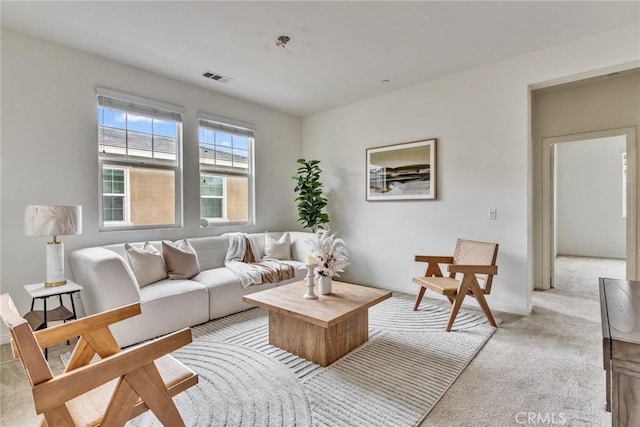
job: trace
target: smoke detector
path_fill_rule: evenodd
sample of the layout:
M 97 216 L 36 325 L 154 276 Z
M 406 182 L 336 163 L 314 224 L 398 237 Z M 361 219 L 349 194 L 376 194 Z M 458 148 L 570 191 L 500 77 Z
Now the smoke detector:
M 285 48 L 288 42 L 291 40 L 289 36 L 284 35 L 280 35 L 276 40 L 275 44 L 279 47 Z
M 202 74 L 203 77 L 222 83 L 226 83 L 233 79 L 232 78 L 224 76 L 218 73 L 208 70 L 207 70 Z

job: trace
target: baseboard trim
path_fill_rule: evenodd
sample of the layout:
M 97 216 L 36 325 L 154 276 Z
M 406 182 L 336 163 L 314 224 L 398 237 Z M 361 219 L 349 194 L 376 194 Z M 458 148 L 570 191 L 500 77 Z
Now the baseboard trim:
M 0 344 L 9 344 L 10 342 L 10 335 L 11 334 L 8 333 L 0 335 Z
M 511 305 L 488 301 L 489 306 L 492 312 L 502 312 L 512 314 L 527 316 L 531 314 L 533 305 L 530 305 L 526 308 L 519 307 Z M 472 307 L 477 309 L 481 309 L 475 298 L 469 297 L 471 298 L 465 298 L 463 302 L 463 306 Z M 446 297 L 430 292 L 426 297 L 449 302 Z
M 520 307 L 496 302 L 488 301 L 489 305 L 492 310 L 513 314 L 527 316 L 531 314 L 533 306 L 530 303 L 528 307 Z M 378 288 L 387 289 L 396 292 L 408 293 L 406 290 L 396 289 L 385 284 L 369 282 L 371 283 L 363 283 L 346 277 L 344 278 L 338 278 L 337 280 L 365 286 L 372 286 Z M 475 298 L 465 298 L 463 302 L 463 306 L 468 306 L 480 309 Z M 436 299 L 448 302 L 447 298 L 441 295 L 429 291 L 426 295 L 429 298 Z
M 518 307 L 506 304 L 495 303 L 491 303 L 490 306 L 493 310 L 514 314 L 526 316 L 530 315 L 534 306 L 531 304 L 526 308 Z

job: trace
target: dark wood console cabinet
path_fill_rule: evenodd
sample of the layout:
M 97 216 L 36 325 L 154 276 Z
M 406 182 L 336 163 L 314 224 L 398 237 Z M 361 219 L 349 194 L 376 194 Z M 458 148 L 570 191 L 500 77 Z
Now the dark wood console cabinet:
M 603 353 L 604 367 L 606 371 L 606 396 L 607 410 L 612 412 L 612 426 L 640 426 L 640 282 L 615 279 L 599 278 L 603 341 Z

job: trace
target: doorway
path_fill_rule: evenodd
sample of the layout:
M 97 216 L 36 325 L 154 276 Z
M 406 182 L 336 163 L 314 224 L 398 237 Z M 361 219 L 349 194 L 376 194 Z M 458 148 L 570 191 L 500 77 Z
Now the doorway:
M 543 286 L 547 289 L 554 287 L 558 270 L 577 263 L 567 262 L 566 256 L 590 259 L 621 259 L 625 261 L 623 272 L 627 279 L 635 277 L 636 267 L 635 217 L 636 213 L 635 166 L 635 128 L 623 128 L 555 137 L 543 138 L 543 216 Z M 566 271 L 562 271 L 562 277 L 566 277 Z M 619 267 L 612 274 L 618 274 Z

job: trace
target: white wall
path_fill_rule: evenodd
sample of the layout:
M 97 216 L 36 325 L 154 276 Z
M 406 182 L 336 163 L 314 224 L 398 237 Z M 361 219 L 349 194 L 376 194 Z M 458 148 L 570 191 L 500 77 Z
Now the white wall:
M 548 161 L 543 161 L 545 139 L 590 132 L 640 126 L 640 72 L 635 70 L 609 76 L 594 78 L 568 84 L 539 89 L 532 91 L 532 138 L 534 146 L 534 213 L 534 228 L 537 232 L 534 236 L 534 256 L 535 274 L 534 281 L 536 288 L 543 288 L 549 285 L 549 271 L 543 270 L 543 264 L 548 265 L 552 255 L 546 256 L 542 243 L 548 238 L 542 232 L 544 217 L 543 182 L 547 174 L 543 172 Z M 640 244 L 640 231 L 636 217 L 636 241 Z M 636 150 L 636 164 L 640 165 L 640 150 Z M 626 239 L 635 238 L 631 233 Z M 638 204 L 635 212 L 640 212 Z
M 508 60 L 310 116 L 304 119 L 304 156 L 322 160 L 325 173 L 323 179 L 329 194 L 332 227 L 346 240 L 353 259 L 344 276 L 348 279 L 415 294 L 417 289 L 410 277 L 423 273 L 423 265 L 412 262 L 415 254 L 451 254 L 457 237 L 499 242 L 500 248 L 498 259 L 499 269 L 489 301 L 494 308 L 523 314 L 530 310 L 530 292 L 533 280 L 532 177 L 533 152 L 530 137 L 529 85 L 608 68 L 637 66 L 640 57 L 639 26 L 629 26 Z M 438 201 L 365 202 L 365 148 L 433 137 L 438 138 Z M 498 219 L 494 222 L 487 219 L 489 208 L 498 208 Z
M 626 151 L 626 138 L 623 136 L 613 137 L 563 143 L 556 144 L 555 166 L 556 170 L 556 252 L 560 255 L 587 256 L 626 259 L 625 239 L 626 223 L 622 210 L 622 153 Z
M 23 222 L 25 205 L 33 204 L 78 204 L 83 206 L 83 235 L 62 237 L 67 254 L 78 248 L 116 242 L 164 239 L 220 234 L 229 230 L 225 228 L 200 229 L 197 133 L 196 113 L 200 111 L 256 124 L 256 186 L 257 222 L 255 226 L 232 228 L 238 231 L 280 230 L 297 228 L 292 176 L 297 168 L 296 159 L 301 157 L 302 120 L 297 117 L 180 82 L 96 56 L 30 37 L 2 28 L 2 193 L 2 273 L 1 280 L 2 292 L 9 292 L 22 313 L 27 311 L 30 300 L 21 285 L 43 281 L 45 274 L 45 238 L 25 237 Z M 98 195 L 96 85 L 185 107 L 183 126 L 184 158 L 184 229 L 114 232 L 98 232 Z

